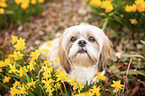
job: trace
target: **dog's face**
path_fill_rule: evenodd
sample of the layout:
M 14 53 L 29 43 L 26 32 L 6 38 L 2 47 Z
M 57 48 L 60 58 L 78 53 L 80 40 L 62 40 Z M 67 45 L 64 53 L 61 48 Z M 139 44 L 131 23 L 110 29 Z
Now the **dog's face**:
M 62 65 L 66 71 L 66 72 L 70 72 L 71 70 L 71 66 L 76 65 L 85 67 L 89 67 L 95 64 L 98 64 L 98 67 L 104 67 L 104 64 L 106 64 L 111 54 L 111 51 L 110 42 L 107 37 L 102 30 L 96 27 L 91 25 L 87 25 L 81 24 L 82 25 L 73 26 L 65 30 L 65 31 L 62 36 L 60 40 L 60 51 L 59 49 L 60 57 L 60 61 Z

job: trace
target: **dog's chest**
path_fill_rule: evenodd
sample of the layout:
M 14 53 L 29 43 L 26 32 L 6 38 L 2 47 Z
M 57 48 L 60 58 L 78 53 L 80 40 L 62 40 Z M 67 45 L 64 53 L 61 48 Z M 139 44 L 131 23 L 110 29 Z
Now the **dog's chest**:
M 74 65 L 72 68 L 71 73 L 70 71 L 70 75 L 75 76 L 75 80 L 77 81 L 81 81 L 84 86 L 86 83 L 87 80 L 89 85 L 91 83 L 92 83 L 93 80 L 94 82 L 94 77 L 95 75 L 98 71 L 98 69 L 96 65 L 90 67 L 86 67 Z

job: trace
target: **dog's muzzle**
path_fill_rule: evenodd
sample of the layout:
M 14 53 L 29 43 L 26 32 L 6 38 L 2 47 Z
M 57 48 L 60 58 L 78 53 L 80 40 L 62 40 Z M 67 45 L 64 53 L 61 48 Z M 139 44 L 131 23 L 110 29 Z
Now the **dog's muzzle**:
M 85 47 L 87 43 L 85 40 L 80 40 L 78 43 L 79 46 L 81 47 Z
M 87 42 L 84 40 L 80 40 L 78 43 L 78 44 L 80 47 L 79 53 L 87 53 L 85 46 L 86 46 Z

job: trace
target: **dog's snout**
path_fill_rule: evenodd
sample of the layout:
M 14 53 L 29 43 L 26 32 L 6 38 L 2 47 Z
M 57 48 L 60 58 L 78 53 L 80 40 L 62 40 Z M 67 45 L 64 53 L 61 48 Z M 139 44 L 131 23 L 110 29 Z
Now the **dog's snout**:
M 86 47 L 84 46 L 88 43 L 84 40 L 80 40 L 78 43 L 80 47 Z

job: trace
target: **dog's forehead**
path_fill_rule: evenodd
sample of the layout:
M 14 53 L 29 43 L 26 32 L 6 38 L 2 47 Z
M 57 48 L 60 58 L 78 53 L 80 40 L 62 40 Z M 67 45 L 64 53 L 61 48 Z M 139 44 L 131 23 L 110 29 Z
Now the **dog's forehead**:
M 64 34 L 66 35 L 67 33 L 68 37 L 70 35 L 78 35 L 76 36 L 81 35 L 89 35 L 92 34 L 90 35 L 97 34 L 104 34 L 104 32 L 102 31 L 103 30 L 95 26 L 89 25 L 85 25 L 81 24 L 79 25 L 73 26 L 66 29 Z

